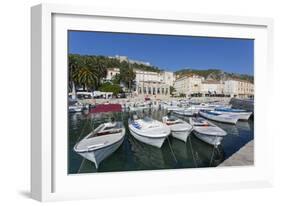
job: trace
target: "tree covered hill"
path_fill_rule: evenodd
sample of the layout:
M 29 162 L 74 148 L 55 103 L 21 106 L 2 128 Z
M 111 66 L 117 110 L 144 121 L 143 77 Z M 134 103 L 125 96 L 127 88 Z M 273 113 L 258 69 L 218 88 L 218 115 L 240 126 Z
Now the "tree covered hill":
M 186 75 L 192 75 L 192 74 L 201 76 L 205 78 L 206 79 L 220 80 L 235 79 L 239 79 L 248 81 L 252 82 L 254 81 L 254 77 L 250 75 L 244 74 L 233 73 L 225 72 L 221 70 L 217 69 L 195 70 L 197 69 L 183 69 L 175 72 L 175 74 L 178 78 L 182 77 Z
M 90 58 L 94 60 L 94 61 L 99 60 L 103 65 L 103 67 L 108 68 L 127 68 L 138 69 L 146 71 L 160 72 L 161 71 L 158 67 L 150 65 L 140 64 L 134 63 L 130 63 L 127 61 L 120 61 L 119 59 L 106 56 L 96 55 L 85 55 L 73 54 L 68 55 L 71 56 L 69 57 L 74 56 L 81 59 L 88 58 Z
M 106 68 L 120 68 L 120 77 L 123 82 L 130 83 L 135 75 L 132 69 L 138 69 L 146 71 L 161 72 L 162 70 L 156 66 L 150 65 L 140 64 L 134 63 L 130 63 L 127 61 L 120 61 L 119 59 L 106 56 L 96 55 L 89 55 L 69 54 L 69 64 L 70 74 L 73 74 L 74 79 L 76 78 L 74 70 L 81 70 L 81 74 L 84 74 L 94 72 L 92 79 L 89 84 L 93 85 L 94 82 L 95 87 L 99 86 L 99 79 L 106 77 Z M 219 69 L 207 69 L 203 70 L 195 69 L 183 69 L 174 72 L 177 78 L 187 75 L 192 74 L 202 76 L 206 79 L 221 80 L 233 79 L 237 79 L 246 80 L 252 82 L 254 81 L 254 77 L 250 75 L 234 73 L 229 73 Z M 86 79 L 85 75 L 81 76 L 81 79 Z M 98 76 L 94 77 L 95 74 L 98 74 Z M 92 75 L 87 75 L 88 77 Z

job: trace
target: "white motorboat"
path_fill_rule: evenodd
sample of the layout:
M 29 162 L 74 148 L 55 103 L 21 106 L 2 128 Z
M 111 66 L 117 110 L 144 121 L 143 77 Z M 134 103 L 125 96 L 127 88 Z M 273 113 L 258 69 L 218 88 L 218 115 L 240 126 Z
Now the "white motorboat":
M 189 107 L 188 108 L 188 109 L 192 110 L 194 114 L 198 114 L 200 110 L 213 110 L 215 107 L 211 105 L 204 103 L 203 103 L 196 105 L 192 105 Z
M 84 108 L 83 104 L 80 103 L 76 101 L 72 102 L 69 102 L 68 111 L 71 112 L 82 112 Z
M 223 138 L 223 136 L 226 136 L 227 134 L 226 132 L 214 124 L 200 117 L 194 118 L 190 118 L 189 122 L 193 127 L 193 132 L 197 138 L 209 144 L 216 146 L 220 145 L 221 142 Z
M 231 114 L 216 112 L 218 111 L 206 111 L 203 110 L 199 111 L 199 113 L 201 116 L 206 118 L 212 120 L 224 123 L 235 124 L 236 124 L 239 119 L 239 117 L 240 116 Z
M 213 107 L 214 109 L 217 108 L 226 108 L 230 109 L 232 106 L 231 104 L 223 103 L 211 103 L 210 102 L 209 107 Z
M 152 109 L 159 109 L 160 106 L 159 106 L 158 102 L 154 101 L 155 102 L 149 101 L 151 102 L 147 102 L 148 107 Z
M 182 108 L 176 105 L 172 105 L 170 106 L 166 106 L 165 109 L 169 111 L 173 111 L 181 109 Z
M 137 111 L 147 109 L 149 109 L 149 106 L 145 104 L 134 104 L 136 105 L 129 106 L 129 110 L 132 111 Z
M 252 114 L 252 112 L 247 112 L 246 110 L 240 109 L 223 108 L 215 108 L 215 112 L 216 111 L 222 114 L 225 114 L 238 115 L 240 120 L 248 120 Z
M 161 107 L 162 108 L 165 110 L 172 111 L 173 110 L 177 110 L 181 108 L 176 105 L 172 105 L 162 104 Z
M 171 132 L 169 127 L 161 122 L 147 117 L 140 119 L 136 116 L 138 115 L 133 115 L 133 119 L 129 119 L 129 129 L 133 137 L 142 142 L 158 148 L 161 148 L 165 140 Z
M 163 117 L 163 123 L 169 126 L 171 131 L 171 133 L 173 137 L 183 141 L 186 142 L 188 137 L 192 130 L 192 126 L 185 121 L 174 116 L 168 115 Z
M 193 109 L 189 107 L 190 108 L 182 108 L 175 110 L 173 110 L 173 113 L 180 115 L 187 116 L 192 116 L 196 113 L 194 109 L 193 111 Z
M 170 111 L 179 109 L 181 107 L 178 107 L 178 102 L 174 101 L 170 101 L 172 102 L 162 102 L 161 107 L 162 108 L 165 110 L 166 110 Z
M 108 122 L 110 123 L 105 123 L 98 126 L 95 130 L 90 133 L 80 141 L 74 146 L 74 151 L 86 159 L 87 159 L 95 164 L 96 168 L 98 168 L 100 163 L 118 149 L 122 143 L 124 139 L 125 133 L 125 128 L 122 122 Z

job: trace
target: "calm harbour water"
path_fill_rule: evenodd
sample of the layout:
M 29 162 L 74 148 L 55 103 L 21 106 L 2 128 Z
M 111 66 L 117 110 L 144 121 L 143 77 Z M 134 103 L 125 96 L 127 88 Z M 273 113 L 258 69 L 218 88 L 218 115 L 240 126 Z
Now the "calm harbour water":
M 228 134 L 224 139 L 220 147 L 216 149 L 209 145 L 199 140 L 192 134 L 189 136 L 187 144 L 170 136 L 164 143 L 161 149 L 156 148 L 138 141 L 129 132 L 127 122 L 130 114 L 127 111 L 122 113 L 109 113 L 95 114 L 69 113 L 68 161 L 68 173 L 71 174 L 83 173 L 102 172 L 131 171 L 142 170 L 169 169 L 207 167 L 213 167 L 219 165 L 222 161 L 230 156 L 248 142 L 254 138 L 254 126 L 253 119 L 246 121 L 239 121 L 236 125 L 232 125 L 221 123 L 213 122 L 218 126 L 225 130 Z M 118 120 L 123 120 L 126 128 L 126 133 L 124 141 L 120 148 L 105 160 L 100 163 L 97 171 L 93 163 L 83 158 L 72 150 L 75 144 L 100 124 L 107 121 L 112 115 Z M 145 111 L 145 114 L 151 116 L 155 119 L 161 120 L 167 112 L 163 110 Z M 177 116 L 188 122 L 188 117 Z

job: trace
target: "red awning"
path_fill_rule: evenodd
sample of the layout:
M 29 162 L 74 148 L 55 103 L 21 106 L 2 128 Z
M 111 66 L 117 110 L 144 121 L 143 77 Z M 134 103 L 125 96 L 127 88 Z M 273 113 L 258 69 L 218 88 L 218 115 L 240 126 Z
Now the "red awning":
M 93 113 L 111 112 L 121 112 L 122 110 L 122 106 L 119 104 L 100 104 L 98 105 L 97 105 L 93 108 L 92 108 L 90 112 Z

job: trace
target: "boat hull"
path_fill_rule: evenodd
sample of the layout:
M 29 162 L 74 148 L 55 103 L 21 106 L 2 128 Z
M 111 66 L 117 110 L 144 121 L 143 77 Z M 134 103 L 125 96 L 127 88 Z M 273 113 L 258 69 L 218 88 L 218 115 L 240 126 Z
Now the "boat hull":
M 133 137 L 138 140 L 146 144 L 159 148 L 161 148 L 165 140 L 168 136 L 168 135 L 160 137 L 153 137 L 153 138 L 141 135 L 130 129 L 130 131 Z
M 149 109 L 149 107 L 129 107 L 129 110 L 132 111 L 138 111 L 145 110 Z
M 182 141 L 186 142 L 188 137 L 189 136 L 191 132 L 190 130 L 182 131 L 175 131 L 171 130 L 171 133 L 173 137 Z
M 78 112 L 82 112 L 83 111 L 83 107 L 69 107 L 69 112 L 71 113 Z
M 76 152 L 80 155 L 86 159 L 94 163 L 97 169 L 98 169 L 100 163 L 108 157 L 118 149 L 122 144 L 124 140 L 124 136 L 121 140 L 111 145 L 107 146 L 106 147 L 91 151 L 87 152 Z
M 235 109 L 222 109 L 218 108 L 218 109 L 215 110 L 219 112 L 222 114 L 226 114 L 235 115 L 239 116 L 239 119 L 242 120 L 248 120 L 252 114 L 253 113 L 245 110 Z
M 195 114 L 194 111 L 190 110 L 174 110 L 173 112 L 176 114 L 186 116 L 193 116 Z
M 194 130 L 193 131 L 194 135 L 199 139 L 211 145 L 216 146 L 220 145 L 221 141 L 222 141 L 223 137 L 219 136 L 215 136 L 206 134 L 199 133 L 198 131 Z
M 200 111 L 199 113 L 201 116 L 206 118 L 212 120 L 219 122 L 231 124 L 236 124 L 239 118 L 237 115 L 225 114 L 218 115 L 214 115 L 203 112 Z
M 174 111 L 180 109 L 178 106 L 171 106 L 164 108 L 169 111 Z
M 248 120 L 252 114 L 252 112 L 240 112 L 242 113 L 238 112 L 240 113 L 228 112 L 220 112 L 224 114 L 237 115 L 239 118 L 239 120 Z

